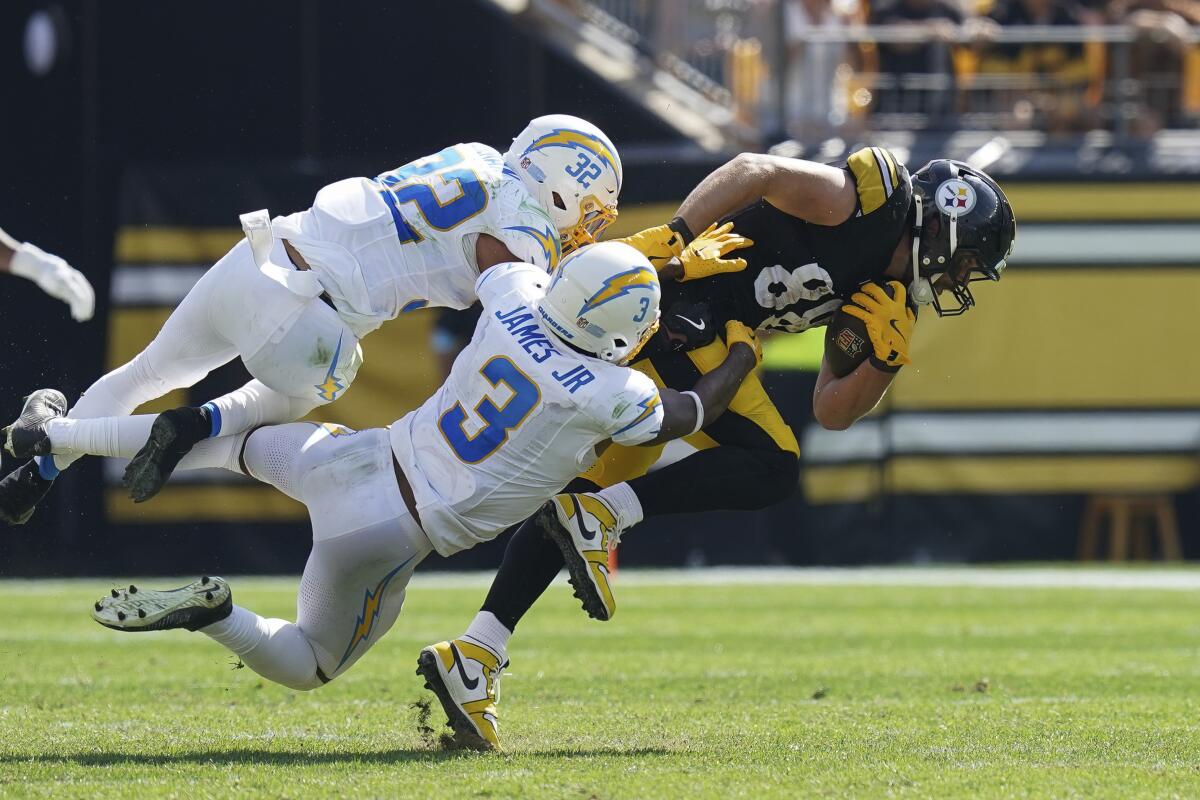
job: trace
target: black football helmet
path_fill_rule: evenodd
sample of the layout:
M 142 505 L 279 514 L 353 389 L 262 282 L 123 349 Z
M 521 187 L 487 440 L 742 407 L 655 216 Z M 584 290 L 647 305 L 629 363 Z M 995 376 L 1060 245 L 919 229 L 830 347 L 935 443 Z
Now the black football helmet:
M 979 280 L 999 281 L 1015 241 L 1015 218 L 1010 204 L 997 183 L 987 174 L 960 161 L 936 158 L 912 175 L 913 203 L 913 280 L 909 293 L 918 304 L 932 304 L 939 316 L 955 316 L 963 313 L 976 303 L 967 284 Z M 944 309 L 932 284 L 943 276 L 949 277 L 950 290 L 958 303 L 957 307 Z

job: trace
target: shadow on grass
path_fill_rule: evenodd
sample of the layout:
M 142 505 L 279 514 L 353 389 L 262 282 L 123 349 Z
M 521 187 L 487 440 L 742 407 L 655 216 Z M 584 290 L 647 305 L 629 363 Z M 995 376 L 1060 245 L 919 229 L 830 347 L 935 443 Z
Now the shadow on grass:
M 0 764 L 71 764 L 86 767 L 98 767 L 124 765 L 155 766 L 189 764 L 253 764 L 266 766 L 313 765 L 350 763 L 393 764 L 412 762 L 435 762 L 468 757 L 505 758 L 515 756 L 529 756 L 555 758 L 634 757 L 663 756 L 671 752 L 663 748 L 651 747 L 620 748 L 622 747 L 581 749 L 559 748 L 482 753 L 467 750 L 429 749 L 402 749 L 368 752 L 296 752 L 259 749 L 236 749 L 155 754 L 119 752 L 96 752 L 65 754 L 0 755 Z

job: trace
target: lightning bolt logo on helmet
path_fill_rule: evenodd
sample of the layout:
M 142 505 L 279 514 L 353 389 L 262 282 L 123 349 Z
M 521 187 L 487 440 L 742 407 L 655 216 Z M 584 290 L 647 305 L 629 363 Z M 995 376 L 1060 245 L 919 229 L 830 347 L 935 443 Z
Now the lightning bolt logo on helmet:
M 585 151 L 598 158 L 615 172 L 619 184 L 622 179 L 620 163 L 616 157 L 610 144 L 600 137 L 577 130 L 559 128 L 535 138 L 525 149 L 521 156 L 546 148 L 561 147 Z
M 610 301 L 639 289 L 652 290 L 658 285 L 657 275 L 653 270 L 645 267 L 638 266 L 626 271 L 612 275 L 605 280 L 602 287 L 585 301 L 577 316 L 582 317 L 588 312 L 597 308 Z

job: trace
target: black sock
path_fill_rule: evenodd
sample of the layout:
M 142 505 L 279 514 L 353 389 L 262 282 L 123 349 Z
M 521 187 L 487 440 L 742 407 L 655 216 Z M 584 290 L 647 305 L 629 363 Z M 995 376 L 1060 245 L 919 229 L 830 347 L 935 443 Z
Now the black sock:
M 481 610 L 491 612 L 511 633 L 519 621 L 551 584 L 565 563 L 557 546 L 528 520 L 516 527 L 507 546 L 502 563 L 493 581 Z M 599 487 L 586 479 L 576 478 L 563 490 L 570 492 L 596 491 Z
M 515 631 L 517 623 L 551 584 L 565 563 L 556 544 L 545 536 L 531 521 L 525 521 L 513 534 L 506 548 L 503 560 L 480 610 L 491 612 L 509 631 Z

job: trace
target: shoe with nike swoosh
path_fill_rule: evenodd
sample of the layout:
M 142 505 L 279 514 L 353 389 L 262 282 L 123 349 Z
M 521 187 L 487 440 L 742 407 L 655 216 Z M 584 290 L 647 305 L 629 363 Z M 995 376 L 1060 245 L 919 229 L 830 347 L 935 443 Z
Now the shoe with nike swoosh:
M 479 750 L 500 750 L 497 708 L 500 677 L 508 664 L 488 648 L 466 637 L 424 647 L 419 655 L 416 674 L 426 679 L 425 687 L 434 692 L 447 716 L 447 726 L 454 730 L 454 738 L 460 745 Z
M 93 605 L 92 618 L 100 624 L 116 630 L 132 632 L 178 629 L 195 631 L 228 617 L 232 610 L 232 593 L 225 579 L 205 576 L 188 585 L 170 590 L 142 590 L 134 585 L 123 588 L 114 588 Z
M 592 618 L 605 621 L 613 617 L 616 605 L 609 580 L 608 563 L 609 550 L 617 546 L 622 531 L 618 526 L 616 513 L 601 497 L 591 493 L 559 494 L 543 505 L 533 519 L 546 536 L 556 543 L 563 554 L 571 584 L 586 613 Z

